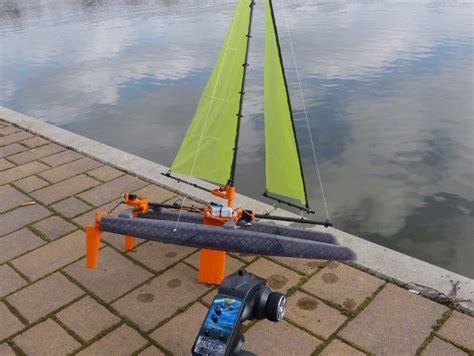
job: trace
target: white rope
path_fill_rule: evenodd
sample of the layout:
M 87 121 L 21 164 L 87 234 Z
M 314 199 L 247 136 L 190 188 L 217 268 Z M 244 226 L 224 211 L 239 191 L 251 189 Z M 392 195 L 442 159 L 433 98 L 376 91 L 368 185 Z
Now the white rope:
M 222 60 L 220 64 L 219 70 L 213 90 L 211 97 L 211 103 L 208 108 L 198 144 L 196 151 L 193 158 L 193 162 L 189 176 L 191 178 L 194 170 L 198 155 L 204 136 L 205 128 L 207 127 L 207 123 L 210 113 L 214 99 L 216 96 L 217 85 L 218 86 L 226 56 L 228 51 L 227 50 L 232 48 L 226 46 L 224 52 Z M 177 220 L 173 232 L 176 232 L 182 214 L 183 208 L 185 201 L 189 196 L 189 189 L 191 180 L 189 179 L 186 185 L 185 193 L 182 201 Z M 229 34 L 229 39 L 232 38 L 235 23 L 235 19 L 238 17 L 238 13 L 241 9 L 241 5 L 240 3 L 234 16 Z
M 300 78 L 293 46 L 292 39 L 286 14 L 286 9 L 284 0 L 281 0 L 286 27 L 287 32 L 294 65 L 301 99 L 304 111 L 305 118 L 308 132 L 312 149 L 313 156 L 315 164 L 316 170 L 321 192 L 327 219 L 329 220 L 329 214 L 326 200 L 324 192 L 323 185 L 320 173 L 318 161 L 312 134 L 310 126 L 306 107 Z

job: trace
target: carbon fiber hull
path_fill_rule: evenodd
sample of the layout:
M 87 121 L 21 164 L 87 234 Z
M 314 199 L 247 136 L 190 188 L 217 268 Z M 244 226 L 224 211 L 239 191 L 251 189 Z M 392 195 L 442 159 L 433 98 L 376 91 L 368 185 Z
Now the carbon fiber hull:
M 159 220 L 148 218 L 130 218 L 123 216 L 119 217 L 104 216 L 100 220 L 100 230 L 124 235 L 128 235 L 160 242 L 199 248 L 205 248 L 230 252 L 275 256 L 333 260 L 352 260 L 355 256 L 349 248 L 334 244 L 287 236 L 265 233 L 238 228 L 217 227 L 180 221 L 178 225 L 175 221 Z

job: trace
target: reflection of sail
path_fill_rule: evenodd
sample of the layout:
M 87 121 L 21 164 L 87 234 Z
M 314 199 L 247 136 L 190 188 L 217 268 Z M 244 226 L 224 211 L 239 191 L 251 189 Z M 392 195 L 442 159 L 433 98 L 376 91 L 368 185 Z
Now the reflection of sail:
M 265 127 L 266 175 L 266 187 L 268 192 L 298 200 L 302 205 L 307 205 L 307 200 L 301 163 L 298 149 L 289 96 L 283 66 L 275 20 L 271 0 L 267 0 L 265 16 L 265 52 L 264 75 L 264 105 Z
M 234 17 L 214 69 L 205 88 L 194 117 L 172 166 L 172 170 L 183 174 L 190 175 L 214 182 L 224 184 L 229 180 L 236 133 L 239 108 L 240 93 L 243 77 L 243 64 L 245 59 L 247 40 L 247 34 L 250 18 L 250 0 L 240 0 L 236 8 Z

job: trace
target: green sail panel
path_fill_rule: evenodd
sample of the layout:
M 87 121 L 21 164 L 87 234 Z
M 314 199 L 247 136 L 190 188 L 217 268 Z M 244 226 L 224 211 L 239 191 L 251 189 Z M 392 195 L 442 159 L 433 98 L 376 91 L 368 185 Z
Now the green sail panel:
M 222 184 L 226 184 L 230 176 L 237 126 L 241 86 L 243 78 L 243 65 L 245 61 L 247 38 L 251 9 L 251 0 L 240 0 L 236 6 L 235 13 L 224 43 L 212 73 L 207 83 L 192 121 L 176 157 L 171 167 L 172 171 Z
M 265 19 L 265 48 L 264 71 L 264 121 L 266 164 L 266 188 L 267 192 L 294 199 L 307 206 L 306 193 L 292 115 L 291 106 L 286 83 L 273 10 L 271 0 L 266 0 Z

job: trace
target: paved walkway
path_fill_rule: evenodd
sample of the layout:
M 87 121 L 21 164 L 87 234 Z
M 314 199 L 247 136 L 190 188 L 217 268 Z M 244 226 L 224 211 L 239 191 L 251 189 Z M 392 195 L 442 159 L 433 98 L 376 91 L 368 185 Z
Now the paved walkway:
M 196 249 L 139 240 L 136 249 L 128 254 L 122 251 L 122 237 L 104 232 L 98 269 L 92 271 L 85 268 L 84 226 L 93 221 L 95 209 L 106 210 L 113 206 L 123 192 L 132 191 L 158 202 L 172 202 L 180 198 L 176 194 L 22 130 L 0 120 L 0 355 L 21 354 L 41 355 L 66 354 L 108 355 L 127 354 L 152 355 L 168 354 L 187 355 L 216 289 L 196 283 L 198 254 Z M 474 351 L 474 318 L 463 314 L 347 265 L 333 262 L 239 255 L 230 255 L 227 261 L 228 274 L 241 267 L 268 279 L 269 287 L 289 294 L 289 307 L 284 321 L 277 323 L 262 321 L 245 325 L 246 349 L 262 355 L 359 355 L 368 354 L 409 355 L 419 353 L 429 355 L 465 355 Z

